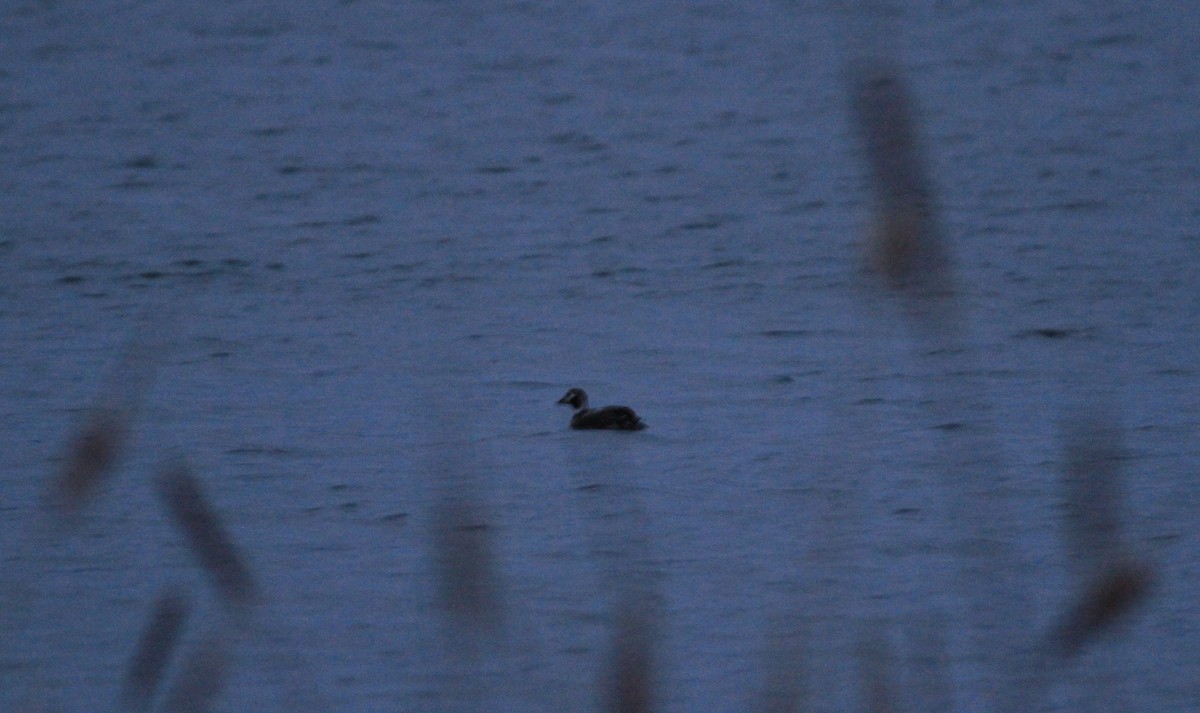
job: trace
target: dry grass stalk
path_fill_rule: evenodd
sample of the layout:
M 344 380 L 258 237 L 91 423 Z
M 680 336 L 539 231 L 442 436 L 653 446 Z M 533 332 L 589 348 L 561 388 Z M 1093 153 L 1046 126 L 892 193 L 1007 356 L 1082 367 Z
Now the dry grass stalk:
M 117 410 L 105 408 L 93 411 L 73 438 L 67 452 L 65 463 L 51 486 L 50 503 L 53 509 L 66 518 L 74 518 L 93 500 L 101 485 L 113 472 L 125 445 L 129 430 L 128 416 Z
M 127 446 L 132 425 L 153 379 L 156 365 L 163 348 L 147 338 L 146 325 L 141 325 L 139 333 L 130 342 L 109 376 L 101 396 L 72 436 L 65 455 L 63 466 L 52 480 L 48 500 L 49 507 L 68 524 L 75 520 L 95 498 L 103 483 L 114 473 Z
M 218 633 L 212 633 L 200 641 L 189 653 L 181 663 L 179 672 L 171 688 L 166 694 L 163 709 L 169 713 L 202 713 L 210 709 L 227 685 L 231 667 L 231 659 L 228 641 Z
M 121 703 L 126 710 L 145 711 L 149 710 L 156 692 L 177 645 L 189 611 L 188 600 L 176 591 L 166 591 L 158 598 L 151 617 L 142 633 L 136 650 L 129 664 L 121 696 Z
M 618 611 L 615 625 L 611 669 L 611 684 L 608 710 L 612 713 L 650 713 L 654 708 L 653 651 L 651 631 L 642 605 L 630 598 L 626 598 Z
M 1147 598 L 1153 583 L 1153 572 L 1147 564 L 1132 559 L 1113 563 L 1086 587 L 1073 607 L 1067 611 L 1053 631 L 1051 637 L 1052 648 L 1064 659 L 1069 659 L 1079 654 L 1083 647 L 1128 614 L 1140 602 Z
M 482 633 L 494 630 L 500 619 L 500 598 L 497 590 L 494 557 L 492 551 L 492 528 L 487 524 L 479 506 L 460 497 L 445 502 L 438 516 L 436 548 L 440 567 L 440 601 L 452 618 L 474 633 Z
M 1067 507 L 1066 538 L 1070 555 L 1081 567 L 1084 586 L 1079 596 L 1050 633 L 1050 649 L 1064 659 L 1070 659 L 1147 597 L 1153 582 L 1153 570 L 1145 561 L 1125 553 L 1121 528 L 1121 501 L 1119 464 L 1123 454 L 1119 430 L 1105 417 L 1075 423 L 1066 440 L 1067 463 L 1064 475 Z
M 942 294 L 950 290 L 948 263 L 937 222 L 933 187 L 917 137 L 915 114 L 912 100 L 896 66 L 882 61 L 856 63 L 851 69 L 851 108 L 868 164 L 875 205 L 874 225 L 868 240 L 868 265 L 882 276 L 890 286 L 919 294 Z
M 222 602 L 228 607 L 251 605 L 258 597 L 258 587 L 250 569 L 240 551 L 223 526 L 216 512 L 208 503 L 195 479 L 184 465 L 177 463 L 166 468 L 160 475 L 157 482 L 160 496 L 172 516 L 183 532 L 191 550 L 214 583 Z

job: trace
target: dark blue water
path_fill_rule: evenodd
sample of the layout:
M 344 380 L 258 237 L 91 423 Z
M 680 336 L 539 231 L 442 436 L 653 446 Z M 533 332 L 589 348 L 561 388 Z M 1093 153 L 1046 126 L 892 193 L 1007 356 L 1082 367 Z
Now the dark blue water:
M 1167 3 L 946 4 L 881 13 L 830 5 L 649 3 L 624 6 L 228 2 L 216 5 L 23 2 L 0 11 L 0 318 L 5 638 L 0 656 L 6 711 L 113 708 L 140 630 L 160 590 L 173 584 L 193 597 L 184 653 L 213 637 L 229 672 L 215 710 L 602 710 L 619 603 L 640 602 L 658 710 L 862 710 L 872 681 L 885 680 L 899 710 L 1190 710 L 1198 699 L 1196 506 L 1198 304 L 1196 18 Z M 957 288 L 949 325 L 934 326 L 861 273 L 871 194 L 848 111 L 844 62 L 867 50 L 896 58 L 913 93 Z M 1084 584 L 1087 557 L 1066 540 L 1065 430 L 1081 413 L 1113 423 L 1120 438 L 1118 547 L 1154 568 L 1148 598 L 1069 663 L 1043 665 L 1039 648 Z M 231 623 L 150 485 L 161 462 L 185 456 L 260 580 L 264 596 L 250 623 Z M 57 531 L 41 500 L 85 412 L 149 378 L 120 467 L 73 530 Z M 444 504 L 466 501 L 485 555 L 486 616 L 465 623 L 444 611 Z M 629 403 L 652 425 L 641 434 L 571 433 L 558 399 L 569 386 L 584 386 L 598 403 Z M 121 358 L 146 343 L 132 371 Z

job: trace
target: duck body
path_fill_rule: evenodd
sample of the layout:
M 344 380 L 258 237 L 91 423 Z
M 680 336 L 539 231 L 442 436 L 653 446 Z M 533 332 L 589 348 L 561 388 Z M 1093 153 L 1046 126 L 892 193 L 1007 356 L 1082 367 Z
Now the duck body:
M 589 409 L 587 395 L 581 388 L 571 388 L 557 403 L 572 406 L 575 410 L 570 422 L 571 429 L 601 429 L 635 431 L 645 429 L 648 425 L 628 406 L 607 406 Z

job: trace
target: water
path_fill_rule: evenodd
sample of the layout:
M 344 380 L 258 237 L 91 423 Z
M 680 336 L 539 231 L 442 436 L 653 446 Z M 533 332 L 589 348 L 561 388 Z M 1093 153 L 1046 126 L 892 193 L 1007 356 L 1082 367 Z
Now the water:
M 0 211 L 5 627 L 2 687 L 6 710 L 89 710 L 115 700 L 144 619 L 165 586 L 182 586 L 195 602 L 185 650 L 223 624 L 220 606 L 152 490 L 152 476 L 168 457 L 186 456 L 261 580 L 265 600 L 250 630 L 235 635 L 221 710 L 601 709 L 615 604 L 633 590 L 653 615 L 656 700 L 660 710 L 751 710 L 793 682 L 810 710 L 852 709 L 864 697 L 860 671 L 879 658 L 904 707 L 984 711 L 1020 677 L 1006 661 L 1052 626 L 1079 586 L 1063 538 L 1063 422 L 1081 409 L 1106 411 L 1123 431 L 1124 543 L 1157 567 L 1152 598 L 1077 660 L 1052 671 L 1036 710 L 1188 710 L 1200 699 L 1196 620 L 1198 550 L 1195 538 L 1197 291 L 1196 18 L 1164 3 L 1132 8 L 1061 1 L 1004 8 L 967 3 L 908 8 L 882 23 L 841 5 L 651 3 L 626 5 L 286 3 L 11 3 L 0 13 L 0 142 L 5 165 Z M 847 54 L 879 45 L 902 61 L 915 95 L 959 288 L 960 329 L 949 337 L 914 327 L 903 304 L 872 289 L 859 272 L 869 196 L 848 115 L 842 67 Z M 153 378 L 119 471 L 73 533 L 48 531 L 40 500 L 85 409 L 122 387 L 121 354 L 140 339 L 155 344 Z M 499 603 L 496 629 L 476 642 L 439 608 L 439 504 L 463 492 L 480 505 Z M 586 387 L 596 403 L 629 403 L 652 425 L 642 434 L 571 433 L 556 399 L 570 386 Z M 982 529 L 991 545 L 965 556 L 966 543 Z

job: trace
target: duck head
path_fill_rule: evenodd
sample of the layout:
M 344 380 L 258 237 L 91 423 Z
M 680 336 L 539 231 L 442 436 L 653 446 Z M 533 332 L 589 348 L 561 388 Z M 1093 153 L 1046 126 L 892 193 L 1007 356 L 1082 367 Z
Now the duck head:
M 576 410 L 586 409 L 588 400 L 587 394 L 581 388 L 571 388 L 565 394 L 557 403 L 570 405 Z

